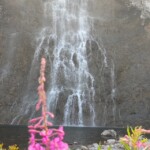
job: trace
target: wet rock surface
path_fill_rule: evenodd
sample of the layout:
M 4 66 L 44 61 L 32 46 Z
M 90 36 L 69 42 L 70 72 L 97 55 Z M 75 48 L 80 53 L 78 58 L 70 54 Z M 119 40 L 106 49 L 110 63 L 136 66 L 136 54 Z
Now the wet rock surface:
M 119 136 L 115 130 L 111 129 L 106 129 L 108 130 L 104 130 L 101 134 L 101 141 L 98 142 L 100 143 L 95 143 L 91 144 L 84 146 L 86 145 L 77 145 L 77 143 L 71 146 L 70 147 L 71 150 L 98 150 L 98 148 L 101 148 L 103 150 L 107 150 L 110 146 L 112 149 L 113 150 L 122 150 L 123 148 L 121 144 L 119 143 L 118 138 Z
M 64 129 L 65 133 L 64 141 L 68 143 L 71 149 L 83 149 L 97 147 L 100 141 L 101 141 L 102 144 L 104 144 L 104 141 L 109 141 L 109 143 L 114 143 L 114 139 L 110 139 L 110 137 L 104 138 L 101 135 L 102 132 L 108 130 L 108 131 L 113 129 L 97 127 L 66 127 L 65 125 Z M 4 143 L 6 148 L 7 147 L 10 145 L 17 144 L 20 148 L 22 150 L 27 149 L 29 137 L 28 129 L 27 126 L 17 125 L 0 125 L 0 143 Z M 126 132 L 124 128 L 116 128 L 112 130 L 117 133 L 117 138 L 118 136 L 122 136 L 126 134 Z M 58 128 L 57 126 L 56 128 Z
M 90 145 L 85 146 L 81 145 L 75 146 L 70 146 L 70 149 L 73 150 L 98 150 L 99 145 L 101 148 L 101 150 L 108 150 L 108 149 L 110 146 L 112 150 L 124 150 L 123 146 L 117 141 L 113 139 L 114 140 L 109 139 L 109 140 L 104 143 L 106 144 L 101 144 L 103 145 L 96 143 L 94 143 Z
M 99 150 L 97 149 L 100 145 L 102 149 L 103 150 L 108 150 L 108 146 L 112 148 L 112 150 L 123 150 L 123 149 L 122 145 L 118 141 L 120 137 L 122 137 L 127 134 L 125 128 L 111 128 L 93 127 L 64 127 L 65 134 L 64 141 L 68 143 L 71 150 Z M 27 126 L 15 125 L 0 125 L 0 143 L 4 143 L 5 147 L 7 147 L 10 145 L 17 144 L 21 150 L 27 150 L 29 137 L 28 130 Z M 150 136 L 146 137 L 149 139 L 150 139 Z M 101 135 L 105 135 L 105 137 L 104 137 Z M 109 136 L 113 134 L 113 136 Z M 150 143 L 150 140 L 148 142 Z M 115 132 L 115 137 L 114 135 Z
M 125 150 L 123 146 L 123 145 L 120 144 L 118 140 L 112 139 L 108 139 L 108 140 L 103 143 L 104 144 L 92 143 L 94 144 L 83 146 L 85 145 L 76 145 L 70 146 L 70 150 L 98 150 L 99 146 L 101 149 L 102 150 L 109 150 L 107 149 L 111 148 L 111 150 Z M 150 140 L 148 140 L 147 144 L 150 143 Z
M 92 31 L 99 42 L 99 46 L 95 41 L 87 41 L 87 52 L 89 71 L 93 75 L 95 80 L 94 84 L 95 92 L 94 106 L 96 114 L 95 119 L 95 125 L 100 126 L 116 126 L 137 125 L 141 125 L 145 127 L 150 127 L 150 58 L 149 60 L 150 53 L 150 29 L 149 6 L 147 0 L 141 5 L 141 0 L 137 1 L 130 0 L 125 2 L 122 0 L 113 0 L 109 1 L 103 0 L 95 0 L 93 6 L 89 7 L 89 14 L 94 24 Z M 42 26 L 43 8 L 42 1 L 38 0 L 23 1 L 11 0 L 1 0 L 0 3 L 0 79 L 0 123 L 2 124 L 19 123 L 26 124 L 30 114 L 34 114 L 33 109 L 28 107 L 29 104 L 34 106 L 37 99 L 36 91 L 39 67 L 39 60 L 37 60 L 37 64 L 33 67 L 37 69 L 31 79 L 29 76 L 33 72 L 30 70 L 34 56 L 34 52 L 36 47 L 36 39 L 38 32 Z M 62 102 L 59 106 L 56 113 L 59 120 L 55 121 L 59 124 L 63 122 L 62 113 L 64 108 L 60 107 L 64 105 L 67 94 L 63 93 Z M 19 119 L 13 120 L 18 114 L 25 117 L 20 120 Z M 106 52 L 107 62 L 107 66 L 104 61 L 104 52 Z M 77 59 L 74 55 L 74 64 L 78 67 Z M 20 114 L 20 110 L 24 108 L 26 107 L 24 114 Z M 50 61 L 48 59 L 50 67 L 53 59 L 53 54 Z M 98 51 L 98 46 L 102 47 L 103 51 Z M 88 114 L 85 109 L 86 120 L 88 120 Z M 63 82 L 63 78 L 59 80 Z M 53 41 L 50 46 L 53 46 Z

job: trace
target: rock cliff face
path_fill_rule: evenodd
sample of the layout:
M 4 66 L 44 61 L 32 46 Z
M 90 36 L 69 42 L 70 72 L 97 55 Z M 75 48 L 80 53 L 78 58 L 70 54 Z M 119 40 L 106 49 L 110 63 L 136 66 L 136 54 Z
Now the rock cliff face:
M 95 111 L 95 125 L 100 126 L 116 126 L 137 125 L 141 125 L 148 128 L 150 125 L 150 58 L 150 12 L 148 1 L 134 1 L 112 0 L 108 1 L 104 0 L 95 0 L 94 4 L 88 7 L 89 15 L 92 19 L 92 27 L 91 34 L 94 34 L 95 40 L 86 41 L 86 51 L 88 62 L 89 72 L 94 76 L 94 85 L 95 93 L 93 106 Z M 39 58 L 33 65 L 34 53 L 37 46 L 36 39 L 43 25 L 43 15 L 44 17 L 43 6 L 44 0 L 1 0 L 0 5 L 0 87 L 0 123 L 3 124 L 18 123 L 23 124 L 27 124 L 27 119 L 35 114 L 34 110 L 33 110 L 37 97 L 36 89 L 38 84 L 37 81 L 39 73 Z M 66 95 L 72 91 L 66 91 L 66 93 L 64 92 L 59 95 L 62 99 L 54 113 L 56 114 L 56 123 L 59 124 L 63 122 L 64 107 L 67 97 Z M 47 76 L 47 82 L 50 80 L 50 75 L 51 65 L 54 56 L 52 54 L 49 61 L 48 59 Z M 83 111 L 85 118 L 86 125 L 88 125 L 89 113 L 85 107 Z M 78 66 L 77 57 L 74 55 L 73 60 L 75 65 Z M 60 76 L 60 82 L 64 83 L 62 75 Z M 53 48 L 53 40 L 49 46 Z M 51 25 L 51 19 L 50 19 L 47 25 Z M 49 84 L 47 83 L 46 88 L 47 90 L 49 88 Z M 31 67 L 35 68 L 33 73 Z M 33 104 L 33 108 L 29 106 Z

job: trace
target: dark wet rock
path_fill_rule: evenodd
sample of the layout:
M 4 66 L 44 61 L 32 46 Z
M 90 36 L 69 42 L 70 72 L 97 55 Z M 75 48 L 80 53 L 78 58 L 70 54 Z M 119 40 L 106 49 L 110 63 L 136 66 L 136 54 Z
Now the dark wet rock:
M 112 150 L 124 150 L 123 146 L 117 141 L 116 140 L 112 143 L 108 142 L 106 142 L 103 144 L 102 145 L 97 143 L 94 143 L 90 145 L 85 146 L 81 145 L 78 145 L 78 147 L 69 147 L 73 150 L 98 150 L 99 145 L 101 148 L 101 150 L 108 150 L 108 149 L 110 146 Z
M 101 134 L 102 138 L 107 139 L 116 139 L 117 138 L 117 134 L 115 130 L 104 130 Z
M 124 147 L 120 144 L 118 140 L 111 139 L 114 141 L 112 142 L 109 141 L 108 143 L 108 141 L 101 145 L 100 143 L 100 145 L 96 143 L 90 144 L 92 145 L 85 146 L 81 145 L 77 147 L 79 148 L 76 149 L 75 147 L 73 148 L 74 147 L 70 147 L 74 149 L 73 150 L 85 150 L 81 148 L 84 147 L 88 149 L 86 150 L 97 150 L 99 145 L 101 148 L 101 150 L 109 150 L 107 149 L 111 147 L 111 150 L 124 150 Z M 149 139 L 147 143 L 148 145 L 149 141 Z

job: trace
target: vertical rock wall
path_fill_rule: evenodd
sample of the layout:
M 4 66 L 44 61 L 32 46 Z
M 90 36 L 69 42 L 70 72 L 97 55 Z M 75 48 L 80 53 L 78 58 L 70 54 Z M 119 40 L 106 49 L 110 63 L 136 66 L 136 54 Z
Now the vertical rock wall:
M 142 125 L 146 127 L 150 126 L 150 58 L 150 27 L 149 8 L 148 1 L 144 0 L 141 6 L 141 1 L 134 1 L 112 0 L 108 1 L 104 0 L 95 0 L 91 6 L 89 6 L 89 13 L 93 23 L 91 34 L 94 34 L 97 39 L 98 43 L 94 41 L 87 41 L 87 53 L 89 70 L 95 79 L 94 85 L 95 89 L 95 100 L 94 104 L 96 115 L 95 120 L 95 124 L 99 126 L 115 126 L 138 125 Z M 24 106 L 22 106 L 24 100 L 27 93 L 25 92 L 30 92 L 30 97 L 27 97 L 34 103 L 36 102 L 37 96 L 36 92 L 38 75 L 39 61 L 35 67 L 37 68 L 37 75 L 29 79 L 30 70 L 36 45 L 36 37 L 42 25 L 43 12 L 42 1 L 38 0 L 1 0 L 0 3 L 0 113 L 0 124 L 10 124 Z M 65 104 L 59 104 L 57 111 L 57 116 L 61 121 L 57 122 L 61 124 L 62 118 L 59 112 L 63 112 L 62 107 Z M 21 123 L 26 124 L 28 116 L 26 114 Z M 62 95 L 62 99 L 66 99 L 64 92 Z M 100 46 L 104 51 L 99 51 Z M 28 110 L 32 114 L 33 110 Z M 27 84 L 29 80 L 31 84 Z M 88 119 L 88 113 L 86 118 Z

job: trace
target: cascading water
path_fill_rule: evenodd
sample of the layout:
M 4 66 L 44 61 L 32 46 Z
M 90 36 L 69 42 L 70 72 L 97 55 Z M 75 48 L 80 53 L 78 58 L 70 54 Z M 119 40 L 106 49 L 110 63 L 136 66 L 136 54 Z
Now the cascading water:
M 94 125 L 94 108 L 93 103 L 95 91 L 93 86 L 94 80 L 93 76 L 89 73 L 86 55 L 86 43 L 89 38 L 89 33 L 90 27 L 88 21 L 88 14 L 87 10 L 88 0 L 82 1 L 75 1 L 75 2 L 64 0 L 58 0 L 51 3 L 53 23 L 53 33 L 50 33 L 50 37 L 53 37 L 55 44 L 53 53 L 54 57 L 52 65 L 51 74 L 51 80 L 50 85 L 48 91 L 48 102 L 49 110 L 53 112 L 56 110 L 57 105 L 61 100 L 59 97 L 60 93 L 69 92 L 64 108 L 64 124 L 69 125 L 84 125 L 84 120 L 83 111 L 84 107 L 89 110 L 89 115 L 91 116 L 89 121 Z M 45 13 L 47 17 L 49 12 L 48 10 L 50 8 L 46 1 L 45 3 L 46 6 Z
M 104 65 L 107 66 L 106 51 L 102 49 L 96 40 L 90 34 L 92 27 L 91 19 L 88 13 L 89 0 L 78 0 L 74 1 L 66 0 L 56 0 L 52 1 L 48 0 L 44 0 L 43 3 L 43 8 L 44 12 L 43 19 L 43 26 L 37 37 L 37 45 L 31 67 L 29 78 L 28 91 L 31 87 L 32 78 L 34 75 L 38 60 L 40 59 L 41 55 L 44 55 L 50 63 L 48 64 L 50 72 L 50 76 L 48 78 L 47 102 L 49 110 L 55 114 L 57 119 L 58 118 L 62 121 L 55 121 L 54 124 L 58 124 L 62 123 L 65 125 L 90 125 L 95 126 L 95 120 L 94 99 L 95 95 L 94 82 L 94 77 L 90 72 L 88 66 L 87 47 L 87 43 L 94 40 L 102 54 L 104 59 Z M 29 96 L 25 96 L 26 104 L 23 104 L 23 107 L 27 106 L 24 112 L 27 114 L 30 110 L 30 106 L 36 103 L 26 102 Z M 19 117 L 17 116 L 12 123 L 16 122 Z M 56 116 L 59 111 L 61 118 Z M 34 116 L 34 111 L 33 113 L 30 117 Z
M 38 97 L 37 91 L 40 63 L 40 58 L 44 55 L 47 61 L 46 76 L 46 87 L 49 111 L 51 111 L 56 115 L 52 122 L 56 125 L 61 124 L 69 125 L 98 126 L 117 126 L 134 125 L 139 124 L 149 126 L 147 120 L 149 112 L 149 86 L 148 82 L 149 76 L 149 48 L 150 26 L 149 22 L 150 14 L 150 9 L 149 0 L 127 0 L 126 2 L 114 0 L 43 0 L 0 0 L 0 24 L 1 28 L 0 39 L 0 109 L 0 124 L 5 124 L 9 123 L 16 124 L 27 124 L 29 119 L 40 115 L 40 111 L 36 112 L 35 107 Z M 135 107 L 128 107 L 133 105 Z
M 115 101 L 116 95 L 116 91 L 115 78 L 115 65 L 113 59 L 112 61 L 111 74 L 111 97 L 113 104 L 113 108 L 112 108 L 114 123 L 116 122 L 116 99 Z

